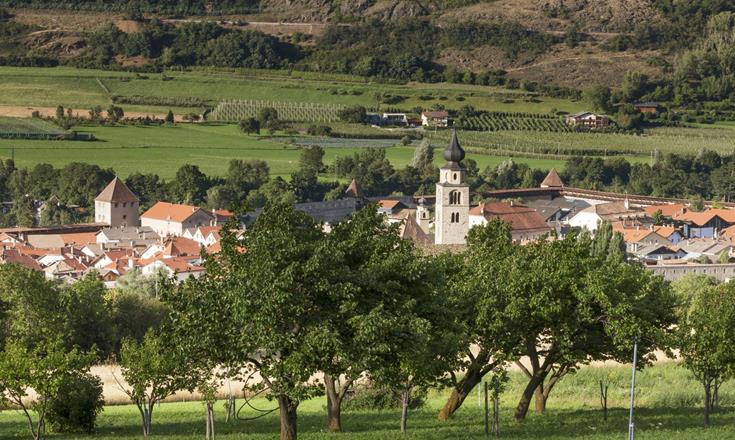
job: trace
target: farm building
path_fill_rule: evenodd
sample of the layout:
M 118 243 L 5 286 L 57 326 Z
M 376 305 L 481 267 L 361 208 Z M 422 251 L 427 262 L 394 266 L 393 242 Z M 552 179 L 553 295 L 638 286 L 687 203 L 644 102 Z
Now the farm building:
M 408 119 L 406 113 L 383 113 L 382 118 L 382 123 L 385 125 L 400 125 L 404 126 L 408 124 Z
M 659 109 L 659 104 L 655 102 L 640 102 L 633 105 L 638 112 L 643 113 L 654 114 L 658 113 Z
M 449 126 L 449 115 L 447 111 L 426 111 L 421 113 L 421 125 L 425 127 L 438 127 L 443 128 Z
M 580 112 L 566 117 L 565 121 L 568 125 L 592 129 L 600 129 L 607 128 L 610 124 L 610 118 L 605 115 L 600 115 L 590 112 Z

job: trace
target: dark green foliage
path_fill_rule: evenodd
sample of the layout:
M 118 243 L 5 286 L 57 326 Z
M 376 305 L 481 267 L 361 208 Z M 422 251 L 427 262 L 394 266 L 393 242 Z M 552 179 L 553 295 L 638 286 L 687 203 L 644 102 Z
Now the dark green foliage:
M 173 124 L 175 119 L 174 116 L 173 112 L 170 110 L 169 110 L 165 118 L 165 122 L 168 123 Z
M 365 121 L 367 115 L 365 107 L 359 105 L 347 107 L 339 111 L 339 119 L 345 122 L 357 123 L 361 123 Z
M 540 54 L 545 52 L 557 41 L 553 36 L 526 29 L 523 25 L 512 22 L 489 23 L 467 22 L 452 24 L 443 29 L 442 42 L 444 47 L 472 48 L 482 45 L 490 45 L 501 48 L 509 58 L 514 59 L 521 53 Z
M 47 417 L 48 424 L 53 432 L 60 433 L 86 433 L 90 434 L 94 432 L 97 415 L 103 410 L 104 403 L 102 383 L 98 377 L 90 374 L 76 374 L 64 376 L 59 387 L 56 395 L 50 399 Z
M 348 411 L 377 410 L 383 411 L 399 409 L 401 405 L 394 391 L 386 387 L 370 386 L 363 386 L 355 389 L 354 393 L 348 395 L 343 404 L 343 410 Z M 409 409 L 417 409 L 422 408 L 425 404 L 426 393 L 422 395 L 414 395 Z
M 247 134 L 260 134 L 260 122 L 255 118 L 249 118 L 239 122 L 239 127 L 241 131 Z

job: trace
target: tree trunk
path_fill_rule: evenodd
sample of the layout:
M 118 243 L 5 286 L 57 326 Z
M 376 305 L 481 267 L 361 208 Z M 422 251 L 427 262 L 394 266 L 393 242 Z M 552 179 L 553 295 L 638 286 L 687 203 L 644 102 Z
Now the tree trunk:
M 407 421 L 409 408 L 410 398 L 410 389 L 407 389 L 401 392 L 401 401 L 402 407 L 400 425 L 400 431 L 405 434 L 407 429 Z
M 297 440 L 297 404 L 292 399 L 283 394 L 278 396 L 278 400 L 280 412 L 280 420 L 281 424 L 280 431 L 280 440 Z
M 705 392 L 704 401 L 704 426 L 709 428 L 710 424 L 710 420 L 711 400 L 712 399 L 711 392 L 711 382 L 704 382 L 704 394 Z
M 544 383 L 539 384 L 534 392 L 534 396 L 535 412 L 538 413 L 543 413 L 546 408 L 546 396 L 544 392 Z
M 144 404 L 141 410 L 143 436 L 147 438 L 150 433 L 149 426 L 149 414 L 148 407 Z
M 206 440 L 215 440 L 214 423 L 214 415 L 213 404 L 210 402 L 206 402 Z
M 449 398 L 440 412 L 437 418 L 441 421 L 445 421 L 451 418 L 458 409 L 460 408 L 464 401 L 474 388 L 476 386 L 481 382 L 482 376 L 478 370 L 474 369 L 468 372 L 455 386 Z
M 600 387 L 600 399 L 601 405 L 603 412 L 603 417 L 604 421 L 608 421 L 608 385 L 603 383 L 603 379 L 599 381 Z
M 524 391 L 520 400 L 514 413 L 514 420 L 519 422 L 525 419 L 527 413 L 532 399 L 538 386 L 544 381 L 546 374 L 542 375 L 538 375 L 532 376 Z
M 337 389 L 336 379 L 330 375 L 326 374 L 324 376 L 327 401 L 327 420 L 328 430 L 331 432 L 342 432 L 341 419 L 341 405 L 346 391 L 351 385 L 352 381 L 346 381 L 340 393 Z

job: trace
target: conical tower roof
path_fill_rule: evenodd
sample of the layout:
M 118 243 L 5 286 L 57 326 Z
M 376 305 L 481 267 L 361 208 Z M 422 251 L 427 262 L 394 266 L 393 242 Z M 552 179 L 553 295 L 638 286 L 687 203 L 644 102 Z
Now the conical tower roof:
M 362 198 L 363 195 L 355 179 L 353 178 L 350 184 L 346 190 L 344 194 L 348 197 L 355 198 Z
M 540 186 L 543 188 L 560 188 L 564 186 L 564 185 L 559 175 L 555 169 L 551 168 L 549 172 L 545 178 L 542 182 Z
M 461 162 L 465 156 L 465 152 L 460 145 L 456 135 L 456 131 L 453 128 L 450 141 L 446 149 L 444 150 L 443 155 L 444 159 L 448 162 L 452 162 L 457 163 Z
M 116 176 L 99 195 L 95 199 L 95 201 L 108 202 L 138 202 L 139 200 L 137 196 Z

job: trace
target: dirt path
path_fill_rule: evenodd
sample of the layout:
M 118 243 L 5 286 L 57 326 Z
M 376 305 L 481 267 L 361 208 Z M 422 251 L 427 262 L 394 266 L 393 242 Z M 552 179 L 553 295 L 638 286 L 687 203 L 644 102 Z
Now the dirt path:
M 42 117 L 54 117 L 56 113 L 56 107 L 20 106 L 4 106 L 0 105 L 0 116 L 20 118 L 27 118 L 31 117 L 34 111 L 38 111 Z M 153 118 L 164 119 L 166 115 L 165 113 L 145 112 L 125 111 L 125 117 L 130 118 L 142 118 L 149 117 Z M 80 117 L 88 117 L 89 113 L 89 109 L 72 109 L 73 115 Z M 175 122 L 185 122 L 182 115 L 174 115 Z
M 546 65 L 550 65 L 564 63 L 571 61 L 588 60 L 596 58 L 603 61 L 608 61 L 615 58 L 627 58 L 636 57 L 637 54 L 624 54 L 614 55 L 600 54 L 595 56 L 591 55 L 585 56 L 580 56 L 561 58 L 557 58 L 549 60 L 546 60 L 524 66 L 504 69 L 508 72 L 515 72 L 535 68 Z

